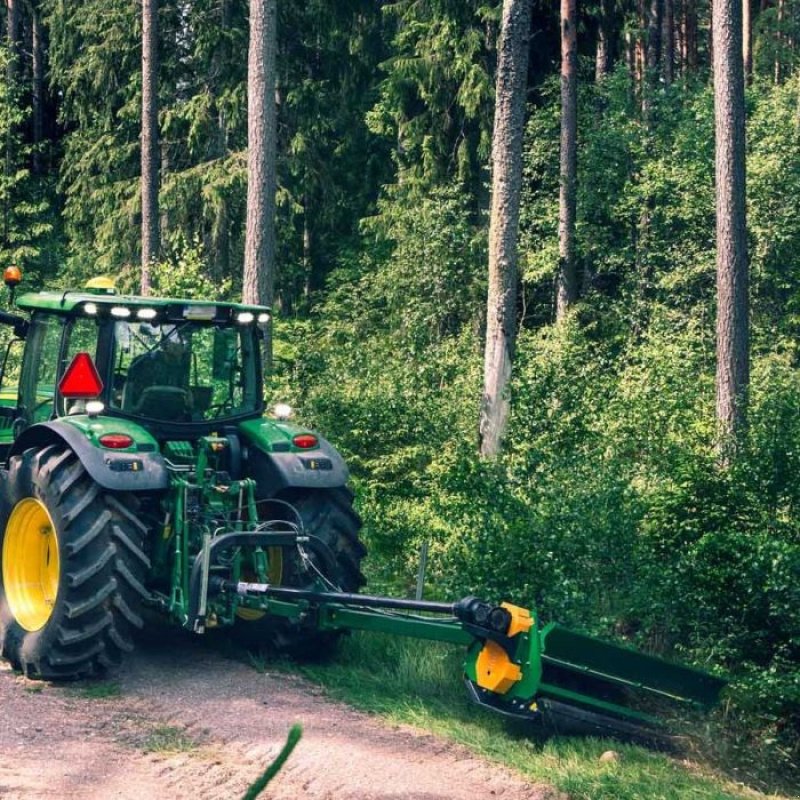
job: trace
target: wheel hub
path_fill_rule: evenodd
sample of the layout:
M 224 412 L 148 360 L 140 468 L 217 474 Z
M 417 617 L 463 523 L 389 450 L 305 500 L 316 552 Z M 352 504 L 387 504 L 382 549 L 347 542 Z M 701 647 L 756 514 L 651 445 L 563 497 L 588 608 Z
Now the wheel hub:
M 52 519 L 45 505 L 38 499 L 28 497 L 17 503 L 8 520 L 3 544 L 2 561 L 2 576 L 4 588 L 11 612 L 21 627 L 28 631 L 40 630 L 49 620 L 58 594 L 60 571 L 60 560 L 57 535 Z

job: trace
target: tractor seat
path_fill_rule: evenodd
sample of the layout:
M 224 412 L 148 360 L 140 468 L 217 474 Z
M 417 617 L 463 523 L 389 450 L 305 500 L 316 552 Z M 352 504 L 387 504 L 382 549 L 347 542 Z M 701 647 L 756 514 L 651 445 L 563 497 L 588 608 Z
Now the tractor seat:
M 162 385 L 153 385 L 145 388 L 139 398 L 133 400 L 128 409 L 134 414 L 156 419 L 173 420 L 185 420 L 190 410 L 189 394 L 184 388 Z

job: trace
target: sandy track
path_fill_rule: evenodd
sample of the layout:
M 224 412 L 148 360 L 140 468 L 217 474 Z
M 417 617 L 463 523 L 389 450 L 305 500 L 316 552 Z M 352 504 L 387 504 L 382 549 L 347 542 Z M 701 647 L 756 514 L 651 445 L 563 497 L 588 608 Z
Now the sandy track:
M 284 800 L 468 800 L 478 797 L 511 800 L 552 800 L 556 795 L 546 787 L 528 784 L 509 772 L 475 758 L 462 748 L 410 729 L 394 727 L 324 698 L 316 687 L 291 675 L 258 673 L 243 664 L 222 658 L 199 640 L 168 636 L 170 642 L 143 642 L 118 677 L 121 693 L 100 700 L 78 687 L 35 684 L 13 673 L 3 661 L 0 667 L 0 798 L 4 800 L 81 799 L 86 800 L 148 800 L 152 798 L 210 800 L 239 798 L 279 750 L 292 723 L 301 722 L 305 734 L 286 767 L 262 797 Z

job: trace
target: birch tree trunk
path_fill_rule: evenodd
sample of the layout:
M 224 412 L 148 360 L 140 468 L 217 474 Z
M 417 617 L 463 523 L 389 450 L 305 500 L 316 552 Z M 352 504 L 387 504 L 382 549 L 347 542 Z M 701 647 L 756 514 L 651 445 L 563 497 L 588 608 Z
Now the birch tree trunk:
M 158 192 L 159 184 L 159 165 L 160 159 L 158 125 L 158 0 L 142 0 L 142 115 L 141 138 L 141 194 L 142 216 L 141 277 L 141 293 L 148 296 L 151 288 L 150 268 L 158 256 L 160 245 Z
M 717 350 L 716 409 L 720 439 L 720 451 L 724 462 L 728 460 L 745 423 L 749 378 L 749 284 L 746 242 L 746 209 L 744 82 L 742 51 L 742 0 L 713 0 L 715 126 L 716 156 L 717 317 Z
M 277 11 L 276 0 L 250 0 L 250 34 L 248 64 L 248 182 L 243 285 L 243 302 L 271 306 L 273 302 L 275 277 L 275 219 L 277 110 L 275 99 L 277 34 Z M 266 338 L 264 360 L 267 369 L 271 364 L 271 337 Z
M 560 152 L 559 233 L 559 268 L 556 303 L 556 319 L 561 322 L 577 298 L 577 275 L 575 253 L 576 193 L 577 161 L 577 36 L 576 29 L 577 17 L 576 0 L 561 0 L 561 129 Z
M 498 58 L 495 113 L 492 147 L 492 190 L 489 241 L 489 281 L 483 394 L 479 427 L 479 444 L 481 457 L 493 457 L 499 452 L 502 438 L 506 428 L 510 406 L 508 393 L 513 357 L 517 320 L 516 313 L 518 276 L 517 249 L 520 198 L 522 178 L 522 156 L 532 0 L 504 0 Z

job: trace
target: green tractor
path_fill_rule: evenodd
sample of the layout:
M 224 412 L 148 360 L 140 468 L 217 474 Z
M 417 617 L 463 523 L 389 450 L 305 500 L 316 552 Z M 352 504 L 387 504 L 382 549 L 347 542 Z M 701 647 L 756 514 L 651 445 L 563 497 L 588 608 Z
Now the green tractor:
M 0 312 L 0 323 L 12 332 L 1 366 L 3 375 L 20 361 L 17 386 L 0 391 L 0 570 L 0 654 L 29 677 L 64 681 L 94 676 L 119 666 L 149 612 L 195 634 L 224 628 L 247 643 L 271 645 L 297 655 L 326 653 L 344 630 L 362 629 L 462 644 L 468 649 L 464 675 L 471 698 L 482 705 L 510 716 L 535 719 L 544 714 L 587 720 L 600 729 L 654 724 L 653 718 L 629 699 L 636 692 L 703 706 L 714 704 L 724 680 L 540 622 L 532 612 L 506 603 L 495 605 L 470 597 L 451 604 L 357 594 L 364 582 L 360 567 L 365 554 L 343 458 L 321 435 L 289 422 L 286 408 L 265 417 L 261 348 L 270 320 L 270 309 L 238 304 L 118 295 L 100 278 L 81 291 L 25 293 L 15 303 L 26 315 Z M 5 277 L 12 290 L 20 278 L 11 270 Z

